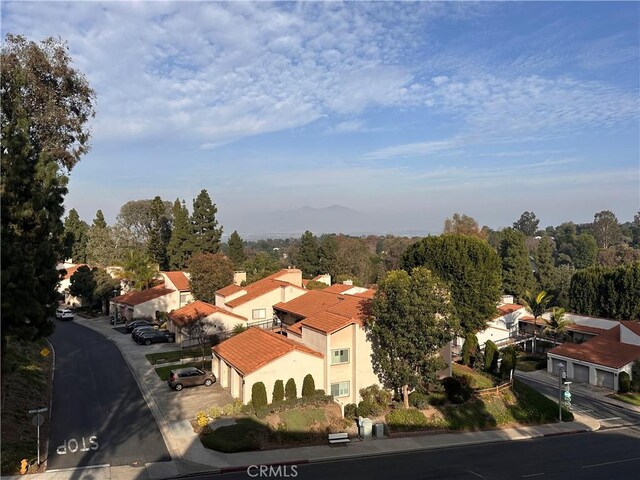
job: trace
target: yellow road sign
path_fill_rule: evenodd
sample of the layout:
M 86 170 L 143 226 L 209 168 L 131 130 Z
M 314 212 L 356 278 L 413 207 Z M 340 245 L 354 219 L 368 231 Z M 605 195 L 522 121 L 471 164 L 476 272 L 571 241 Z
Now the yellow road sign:
M 44 357 L 48 356 L 50 352 L 50 350 L 48 348 L 44 347 L 40 352 L 40 354 Z

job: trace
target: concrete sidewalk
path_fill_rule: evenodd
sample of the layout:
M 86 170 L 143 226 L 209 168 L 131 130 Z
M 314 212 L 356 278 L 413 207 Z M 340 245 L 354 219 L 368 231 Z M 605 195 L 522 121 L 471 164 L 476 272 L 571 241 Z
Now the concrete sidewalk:
M 212 472 L 243 471 L 251 465 L 318 462 L 405 452 L 546 437 L 599 430 L 599 422 L 585 415 L 575 414 L 575 421 L 537 426 L 458 433 L 434 434 L 370 440 L 364 441 L 353 439 L 349 444 L 333 447 L 326 445 L 226 454 L 207 449 L 201 444 L 188 420 L 170 421 L 160 409 L 153 388 L 149 388 L 153 369 L 139 349 L 131 348 L 133 344 L 122 339 L 126 336 L 114 330 L 107 317 L 96 319 L 77 318 L 76 322 L 103 334 L 118 346 L 135 377 L 165 439 L 172 458 L 171 462 L 154 463 L 137 468 L 128 466 L 88 468 L 84 470 L 49 472 L 37 476 L 49 480 L 61 480 L 71 478 L 113 479 L 122 480 L 163 479 L 183 474 L 207 471 Z

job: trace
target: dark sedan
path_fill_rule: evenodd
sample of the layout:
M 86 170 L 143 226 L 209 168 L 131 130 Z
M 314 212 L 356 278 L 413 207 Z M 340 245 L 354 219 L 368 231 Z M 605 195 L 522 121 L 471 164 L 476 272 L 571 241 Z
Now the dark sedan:
M 136 320 L 126 324 L 126 328 L 125 326 L 127 332 L 132 332 L 135 328 L 143 326 L 159 326 L 157 322 L 155 322 L 148 320 Z
M 171 343 L 175 342 L 175 334 L 166 330 L 148 330 L 150 331 L 145 331 L 139 334 L 136 341 L 140 344 L 149 345 L 152 343 L 156 343 L 165 342 Z

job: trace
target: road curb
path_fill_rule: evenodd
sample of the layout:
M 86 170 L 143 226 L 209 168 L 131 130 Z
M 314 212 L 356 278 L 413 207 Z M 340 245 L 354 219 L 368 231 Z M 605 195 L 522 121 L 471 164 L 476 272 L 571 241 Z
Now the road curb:
M 313 463 L 312 461 L 308 460 L 295 460 L 293 461 L 274 462 L 266 463 L 258 463 L 249 465 L 226 467 L 219 469 L 219 473 L 221 474 L 246 471 L 251 467 L 254 466 L 275 467 L 280 466 L 289 466 L 306 464 Z

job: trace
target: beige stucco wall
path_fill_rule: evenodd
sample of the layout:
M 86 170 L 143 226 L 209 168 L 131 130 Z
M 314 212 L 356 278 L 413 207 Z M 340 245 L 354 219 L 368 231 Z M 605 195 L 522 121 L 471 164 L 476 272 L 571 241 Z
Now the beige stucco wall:
M 323 378 L 324 366 L 324 359 L 320 358 L 316 356 L 297 351 L 293 351 L 277 359 L 245 377 L 244 392 L 243 403 L 248 403 L 251 399 L 251 393 L 254 383 L 262 381 L 265 385 L 268 403 L 272 401 L 272 394 L 274 385 L 277 380 L 282 380 L 285 385 L 289 378 L 293 378 L 296 384 L 297 394 L 299 398 L 301 395 L 304 377 L 309 373 L 313 376 L 316 389 L 321 388 L 321 379 Z
M 248 319 L 248 323 L 259 323 L 273 318 L 273 305 L 282 302 L 287 302 L 307 293 L 306 291 L 292 286 L 287 286 L 278 288 L 264 294 L 259 297 L 232 308 L 231 311 L 235 314 L 240 315 Z M 253 319 L 252 313 L 254 309 L 265 309 L 265 317 L 261 319 Z
M 171 293 L 134 306 L 133 316 L 134 318 L 141 317 L 148 317 L 155 318 L 156 311 L 162 311 L 169 312 L 175 309 L 179 308 L 179 292 L 175 291 Z
M 287 271 L 276 277 L 276 279 L 290 283 L 299 287 L 302 287 L 302 274 L 301 270 L 294 270 L 292 271 Z

